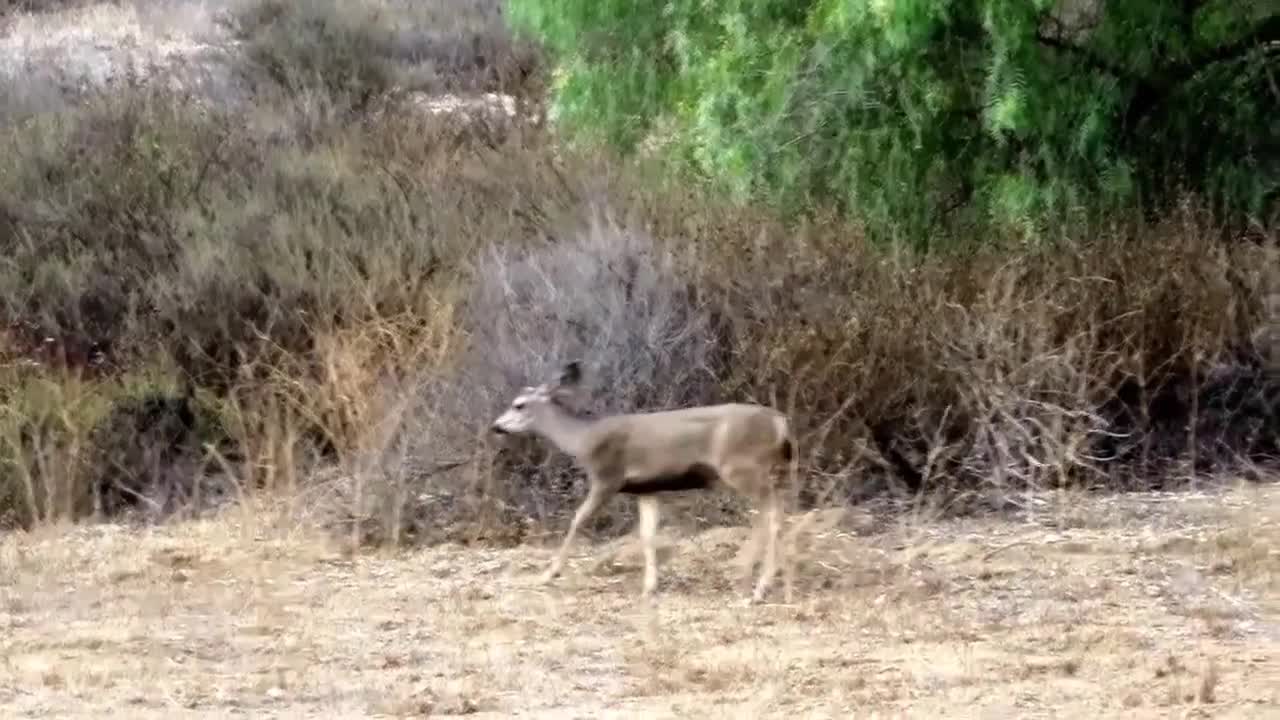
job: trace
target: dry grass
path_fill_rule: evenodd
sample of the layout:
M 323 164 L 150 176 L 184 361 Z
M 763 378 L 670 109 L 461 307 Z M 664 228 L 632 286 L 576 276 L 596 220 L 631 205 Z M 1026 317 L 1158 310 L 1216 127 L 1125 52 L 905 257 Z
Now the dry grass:
M 965 717 L 1263 717 L 1280 705 L 1280 496 L 1274 485 L 1212 493 L 1047 499 L 1035 516 L 1018 522 L 996 519 L 904 522 L 872 531 L 864 520 L 827 516 L 807 538 L 794 604 L 743 608 L 726 601 L 734 585 L 728 563 L 744 530 L 718 529 L 685 538 L 668 529 L 660 597 L 654 606 L 637 600 L 640 564 L 629 539 L 580 553 L 560 585 L 545 590 L 530 582 L 546 560 L 546 550 L 435 549 L 351 557 L 269 507 L 240 507 L 213 519 L 142 530 L 95 526 L 12 534 L 0 543 L 0 699 L 14 716 L 94 717 L 127 709 L 130 717 L 220 716 L 230 712 L 287 717 L 449 716 L 616 717 L 866 716 Z

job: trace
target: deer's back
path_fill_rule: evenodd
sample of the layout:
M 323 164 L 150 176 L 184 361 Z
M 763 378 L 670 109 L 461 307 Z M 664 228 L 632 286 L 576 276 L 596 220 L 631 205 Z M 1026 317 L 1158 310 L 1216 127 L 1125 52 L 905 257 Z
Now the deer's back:
M 759 405 L 736 403 L 619 416 L 603 419 L 595 428 L 597 436 L 590 459 L 602 473 L 616 475 L 665 476 L 680 472 L 695 464 L 719 465 L 732 458 L 748 458 L 766 460 L 776 453 L 780 426 L 785 426 L 784 416 L 775 410 Z

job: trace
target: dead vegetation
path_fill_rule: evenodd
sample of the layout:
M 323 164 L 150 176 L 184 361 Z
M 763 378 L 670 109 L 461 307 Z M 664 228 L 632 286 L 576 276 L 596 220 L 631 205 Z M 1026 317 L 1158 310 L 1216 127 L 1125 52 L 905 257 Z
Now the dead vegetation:
M 402 89 L 537 91 L 537 58 L 494 31 L 501 17 L 488 2 L 442 20 L 441 4 L 385 2 L 354 9 L 339 4 L 250 3 L 228 26 L 251 52 L 224 59 L 244 94 L 225 108 L 199 87 L 148 84 L 135 76 L 106 92 L 53 86 L 44 74 L 9 73 L 0 118 L 0 524 L 0 702 L 25 714 L 91 715 L 125 707 L 135 717 L 238 711 L 356 715 L 487 714 L 705 716 L 895 712 L 1168 716 L 1169 710 L 1260 715 L 1278 700 L 1275 486 L 1208 493 L 1206 477 L 1270 478 L 1280 454 L 1276 241 L 1228 244 L 1192 199 L 1176 217 L 1115 219 L 1107 228 L 1066 228 L 1056 244 L 1024 249 L 990 237 L 981 250 L 918 256 L 868 249 L 854 221 L 818 216 L 796 223 L 722 202 L 635 164 L 560 146 L 546 127 L 509 117 L 470 119 L 424 114 Z M 658 606 L 637 605 L 630 506 L 616 502 L 585 528 L 586 537 L 617 543 L 617 562 L 595 551 L 556 589 L 526 586 L 587 489 L 566 458 L 534 442 L 493 442 L 485 429 L 525 378 L 544 376 L 568 357 L 582 358 L 591 378 L 584 410 L 609 413 L 741 400 L 773 405 L 795 419 L 804 474 L 788 555 L 806 560 L 789 577 L 798 601 L 735 614 L 723 609 L 749 509 L 728 494 L 679 499 L 664 529 L 688 538 L 665 550 Z M 78 12 L 106 27 L 119 9 L 91 8 L 29 16 L 4 26 L 6 47 L 26 47 L 13 29 L 49 28 Z
M 890 495 L 906 506 L 926 496 L 956 511 L 1025 505 L 1027 493 L 1053 488 L 1147 488 L 1224 472 L 1263 477 L 1280 455 L 1280 388 L 1274 365 L 1275 245 L 1225 244 L 1195 203 L 1163 220 L 1117 218 L 1107 229 L 1070 229 L 1053 245 L 1017 250 L 992 237 L 982 250 L 917 257 L 867 248 L 854 221 L 817 216 L 797 224 L 721 201 L 647 172 L 650 168 L 562 147 L 537 123 L 426 115 L 385 90 L 423 54 L 391 52 L 433 10 L 382 3 L 359 9 L 262 3 L 241 6 L 237 30 L 260 50 L 249 105 L 221 108 L 170 88 L 137 84 L 86 95 L 65 111 L 32 115 L 4 124 L 0 202 L 0 317 L 0 522 L 15 527 L 140 507 L 145 518 L 185 517 L 257 490 L 292 488 L 309 498 L 308 513 L 354 543 L 517 542 L 564 523 L 586 488 L 565 458 L 533 443 L 482 441 L 483 429 L 524 378 L 543 376 L 566 357 L 582 358 L 592 379 L 585 410 L 620 412 L 742 400 L 774 405 L 794 417 L 805 471 L 800 503 L 809 508 Z M 332 63 L 350 81 L 366 76 L 349 62 L 378 64 L 354 89 L 380 96 L 374 113 L 355 113 L 350 89 L 313 84 L 295 70 Z M 696 500 L 694 514 L 710 525 L 742 524 L 740 502 Z M 147 430 L 148 405 L 181 408 L 182 429 Z M 587 531 L 617 534 L 635 519 L 623 509 L 602 513 Z M 466 29 L 489 33 L 497 16 L 477 10 Z
M 89 717 L 126 708 L 134 718 L 180 713 L 363 716 L 691 717 L 896 715 L 950 717 L 1069 715 L 1095 717 L 1265 717 L 1280 705 L 1280 523 L 1275 486 L 1245 486 L 1192 493 L 1052 498 L 1020 521 L 994 518 L 900 520 L 829 514 L 807 523 L 793 603 L 726 609 L 723 599 L 734 577 L 727 561 L 742 541 L 743 529 L 667 530 L 662 587 L 653 605 L 634 595 L 643 562 L 628 538 L 574 554 L 577 567 L 558 588 L 536 585 L 551 547 L 499 550 L 445 545 L 409 553 L 392 551 L 352 556 L 274 507 L 247 505 L 201 521 L 132 530 L 106 525 L 11 535 L 0 542 L 1 701 L 17 716 Z

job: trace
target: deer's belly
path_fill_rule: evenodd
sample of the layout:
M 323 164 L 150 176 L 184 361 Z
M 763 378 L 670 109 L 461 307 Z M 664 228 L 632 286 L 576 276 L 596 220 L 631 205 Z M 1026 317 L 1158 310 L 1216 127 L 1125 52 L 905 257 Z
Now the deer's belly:
M 682 471 L 642 477 L 628 477 L 619 492 L 625 494 L 638 495 L 708 489 L 719 481 L 718 473 L 711 466 L 704 464 L 695 464 Z

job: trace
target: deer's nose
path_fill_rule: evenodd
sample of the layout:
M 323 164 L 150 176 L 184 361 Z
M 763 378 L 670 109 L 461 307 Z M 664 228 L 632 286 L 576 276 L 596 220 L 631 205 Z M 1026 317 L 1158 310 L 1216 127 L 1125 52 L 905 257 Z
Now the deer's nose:
M 507 434 L 507 430 L 498 424 L 496 423 L 490 427 L 492 433 L 502 435 Z

